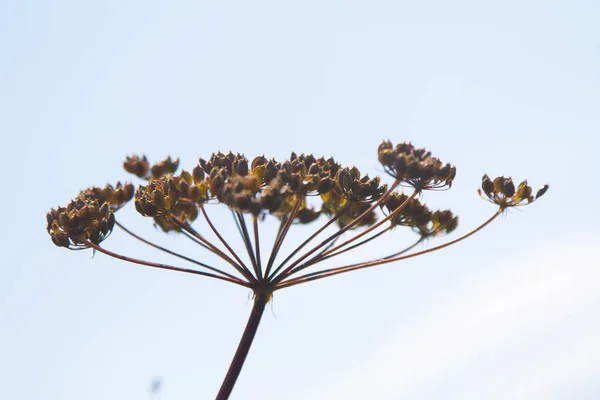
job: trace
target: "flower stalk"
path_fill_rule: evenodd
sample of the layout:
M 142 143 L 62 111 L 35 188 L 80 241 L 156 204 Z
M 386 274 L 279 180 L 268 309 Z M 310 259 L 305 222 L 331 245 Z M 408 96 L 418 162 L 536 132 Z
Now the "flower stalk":
M 228 399 L 238 378 L 255 336 L 265 308 L 271 296 L 270 292 L 265 290 L 261 291 L 255 291 L 254 296 L 254 303 L 245 329 L 242 336 L 235 354 L 216 398 L 218 400 L 224 400 Z

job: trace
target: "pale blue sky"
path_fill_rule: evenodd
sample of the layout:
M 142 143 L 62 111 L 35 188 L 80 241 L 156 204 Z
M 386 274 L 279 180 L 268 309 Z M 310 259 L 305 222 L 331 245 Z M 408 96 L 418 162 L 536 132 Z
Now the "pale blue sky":
M 126 154 L 145 153 L 153 160 L 180 155 L 184 169 L 217 149 L 284 158 L 291 150 L 329 156 L 373 174 L 382 173 L 375 154 L 381 139 L 410 140 L 457 166 L 458 176 L 451 191 L 425 194 L 424 200 L 432 207 L 450 208 L 461 217 L 457 235 L 469 231 L 495 211 L 475 194 L 483 172 L 527 178 L 534 187 L 549 182 L 552 189 L 536 205 L 512 212 L 475 237 L 448 250 L 395 265 L 339 276 L 277 293 L 264 318 L 232 399 L 593 399 L 600 393 L 600 271 L 596 250 L 600 241 L 597 176 L 600 123 L 600 8 L 595 1 L 415 2 L 386 1 L 222 2 L 0 1 L 0 131 L 4 178 L 2 250 L 5 257 L 0 272 L 0 395 L 8 399 L 147 399 L 152 378 L 163 377 L 162 400 L 214 398 L 251 309 L 247 291 L 215 281 L 131 265 L 87 252 L 71 252 L 54 247 L 44 229 L 47 209 L 68 202 L 81 188 L 129 179 L 120 166 Z M 193 255 L 199 250 L 173 236 L 162 237 L 131 208 L 118 213 L 126 225 Z M 131 255 L 171 262 L 116 231 L 105 247 Z M 413 238 L 402 231 L 380 243 L 384 248 Z

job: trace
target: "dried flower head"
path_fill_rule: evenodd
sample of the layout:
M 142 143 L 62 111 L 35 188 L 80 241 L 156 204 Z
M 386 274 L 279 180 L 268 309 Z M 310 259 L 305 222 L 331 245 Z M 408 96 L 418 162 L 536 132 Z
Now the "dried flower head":
M 150 166 L 146 156 L 145 155 L 140 158 L 138 155 L 127 156 L 127 157 L 123 165 L 126 171 L 139 177 L 140 178 L 147 178 L 149 172 Z
M 203 181 L 208 189 L 208 199 L 225 204 L 235 211 L 256 215 L 269 214 L 279 217 L 285 217 L 294 211 L 296 203 L 298 207 L 294 217 L 299 223 L 308 223 L 314 221 L 324 212 L 329 214 L 341 212 L 338 223 L 342 225 L 356 217 L 367 208 L 368 204 L 378 199 L 385 191 L 387 186 L 381 185 L 378 177 L 370 178 L 366 175 L 362 177 L 357 167 L 343 168 L 331 158 L 317 158 L 310 154 L 291 154 L 289 158 L 281 162 L 261 156 L 255 157 L 250 164 L 244 155 L 231 153 L 224 154 L 219 152 L 212 154 L 208 160 L 200 159 L 192 174 L 196 183 Z M 320 211 L 307 203 L 307 196 L 321 196 L 323 203 Z M 371 218 L 365 218 L 361 224 L 370 223 L 376 219 L 373 213 Z
M 547 184 L 541 187 L 537 192 L 535 196 L 532 195 L 532 189 L 528 184 L 526 180 L 520 183 L 516 189 L 511 177 L 506 178 L 501 176 L 491 180 L 486 173 L 482 178 L 482 182 L 481 187 L 478 191 L 479 195 L 490 202 L 499 206 L 503 210 L 510 207 L 515 207 L 528 205 L 536 200 L 540 197 L 545 194 L 549 187 Z
M 179 164 L 179 157 L 173 161 L 170 156 L 164 160 L 153 165 L 150 169 L 151 174 L 153 178 L 159 178 L 163 176 L 170 175 L 174 174 L 178 168 Z
M 108 183 L 104 188 L 94 187 L 88 188 L 80 192 L 77 198 L 88 199 L 96 199 L 101 204 L 105 202 L 109 204 L 111 209 L 115 212 L 133 198 L 134 192 L 134 188 L 133 184 L 129 183 L 122 184 L 121 182 L 117 182 L 116 186 L 114 187 Z
M 418 199 L 409 199 L 407 195 L 396 192 L 393 192 L 382 206 L 386 208 L 388 214 L 393 212 L 404 203 L 408 200 L 408 204 L 390 220 L 392 227 L 399 226 L 404 226 L 409 227 L 424 238 L 429 237 L 433 237 L 448 234 L 455 230 L 458 224 L 458 217 L 453 215 L 450 210 L 438 210 L 434 212 L 430 211 L 428 207 L 420 202 Z
M 378 158 L 387 173 L 398 181 L 409 185 L 418 190 L 427 190 L 444 188 L 445 187 L 450 188 L 456 175 L 456 168 L 452 165 L 448 163 L 444 164 L 439 159 L 432 156 L 430 152 L 422 148 L 416 148 L 409 142 L 401 143 L 395 146 L 389 141 L 385 141 L 378 147 Z
M 52 209 L 46 214 L 47 222 L 47 230 L 54 244 L 60 247 L 66 247 L 70 249 L 82 249 L 88 247 L 86 241 L 98 244 L 108 237 L 112 231 L 115 221 L 113 212 L 108 202 L 100 203 L 96 198 L 79 198 L 72 201 L 65 207 L 59 207 L 56 209 Z
M 126 171 L 135 175 L 142 179 L 159 178 L 166 175 L 173 175 L 179 166 L 179 159 L 172 160 L 170 156 L 163 160 L 151 166 L 146 156 L 144 154 L 141 158 L 137 155 L 127 156 L 127 157 L 123 165 Z
M 192 176 L 187 171 L 182 171 L 179 176 L 164 175 L 158 178 L 151 178 L 147 185 L 140 185 L 136 192 L 134 201 L 136 210 L 143 216 L 153 217 L 157 225 L 166 231 L 175 230 L 179 232 L 180 228 L 176 222 L 189 223 L 195 220 L 198 215 L 197 203 L 205 198 L 206 193 L 197 193 L 197 185 L 194 184 Z

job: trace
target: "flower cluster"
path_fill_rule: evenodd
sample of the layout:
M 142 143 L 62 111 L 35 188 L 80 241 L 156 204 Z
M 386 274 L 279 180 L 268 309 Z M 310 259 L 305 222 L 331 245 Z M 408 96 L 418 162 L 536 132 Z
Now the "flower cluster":
M 54 244 L 60 247 L 66 247 L 72 249 L 80 249 L 87 248 L 86 240 L 98 244 L 111 234 L 115 221 L 114 212 L 133 198 L 134 188 L 132 184 L 118 182 L 115 186 L 108 184 L 103 188 L 93 187 L 82 190 L 75 199 L 66 206 L 51 210 L 47 215 L 47 230 Z
M 382 184 L 380 178 L 361 174 L 358 168 L 341 166 L 332 158 L 316 157 L 311 154 L 292 154 L 282 162 L 262 156 L 255 157 L 251 162 L 241 153 L 212 153 L 207 160 L 201 158 L 191 172 L 183 171 L 175 175 L 180 160 L 169 157 L 151 166 L 146 156 L 129 155 L 123 164 L 125 170 L 147 181 L 135 190 L 131 183 L 84 189 L 70 205 L 53 210 L 48 214 L 48 230 L 55 244 L 67 247 L 81 247 L 83 238 L 98 243 L 110 233 L 114 219 L 113 213 L 134 197 L 136 210 L 144 216 L 151 217 L 165 231 L 180 231 L 183 224 L 188 224 L 197 219 L 200 208 L 212 203 L 224 204 L 234 211 L 262 217 L 267 214 L 305 224 L 315 221 L 323 214 L 335 219 L 340 227 L 371 227 L 379 220 L 373 203 L 387 214 L 392 226 L 407 226 L 424 237 L 436 236 L 453 232 L 459 220 L 448 210 L 431 211 L 417 199 L 411 198 L 401 211 L 393 212 L 409 199 L 407 195 L 396 192 L 388 193 L 388 185 Z M 394 185 L 401 184 L 412 186 L 418 192 L 429 189 L 450 188 L 456 175 L 456 168 L 432 156 L 430 152 L 406 142 L 394 145 L 388 140 L 379 145 L 378 158 L 387 173 L 397 180 Z M 541 188 L 534 197 L 526 181 L 515 188 L 511 178 L 497 177 L 493 181 L 485 174 L 479 194 L 503 209 L 530 203 L 544 194 L 549 185 Z M 320 207 L 315 202 L 309 203 L 310 196 L 321 201 Z M 107 207 L 111 213 L 99 212 Z
M 92 187 L 81 191 L 77 197 L 84 199 L 96 199 L 99 204 L 108 203 L 111 209 L 116 211 L 133 198 L 135 187 L 130 183 L 121 184 L 121 182 L 117 182 L 116 186 L 114 187 L 108 183 L 104 188 Z
M 183 223 L 188 223 L 194 221 L 198 215 L 197 203 L 202 201 L 206 194 L 206 189 L 202 190 L 202 185 L 195 184 L 191 175 L 187 171 L 183 171 L 177 176 L 169 175 L 165 175 L 158 178 L 151 178 L 146 186 L 140 185 L 136 191 L 134 203 L 137 211 L 144 216 L 154 217 L 156 223 L 165 231 L 180 230 L 179 226 L 175 221 Z
M 179 177 L 166 174 L 158 178 L 150 178 L 148 185 L 140 187 L 136 193 L 136 208 L 142 215 L 154 217 L 157 223 L 164 228 L 164 221 L 175 215 L 179 221 L 193 221 L 197 215 L 196 207 L 210 201 L 222 203 L 234 210 L 256 215 L 267 213 L 277 216 L 288 216 L 298 205 L 294 218 L 301 223 L 313 222 L 322 212 L 339 215 L 338 224 L 343 225 L 362 213 L 387 190 L 387 186 L 381 185 L 378 177 L 361 176 L 357 167 L 342 167 L 332 159 L 319 158 L 309 155 L 291 153 L 290 158 L 281 162 L 261 156 L 255 157 L 250 164 L 245 155 L 230 153 L 224 154 L 219 152 L 214 154 L 207 160 L 201 158 L 191 174 L 183 171 Z M 316 210 L 305 200 L 312 195 L 320 195 L 323 202 L 321 210 Z M 125 161 L 128 171 L 135 170 L 133 163 L 147 163 L 147 159 L 134 156 Z M 371 225 L 376 219 L 375 213 L 371 212 L 357 226 Z
M 458 217 L 453 215 L 450 210 L 442 210 L 432 211 L 425 205 L 415 198 L 408 201 L 409 197 L 394 191 L 386 200 L 382 207 L 386 207 L 388 214 L 391 213 L 407 201 L 407 205 L 397 214 L 390 220 L 392 226 L 406 226 L 411 228 L 423 237 L 433 237 L 448 234 L 455 230 L 458 224 Z
M 450 187 L 456 175 L 456 168 L 448 163 L 444 164 L 438 158 L 432 157 L 431 153 L 422 148 L 416 148 L 409 142 L 401 143 L 395 146 L 389 141 L 383 141 L 378 148 L 378 158 L 387 173 L 399 181 L 407 184 L 418 190 L 423 190 Z
M 126 171 L 146 180 L 153 178 L 158 178 L 165 175 L 172 174 L 176 171 L 179 165 L 179 159 L 172 160 L 170 156 L 164 160 L 155 164 L 151 168 L 146 156 L 145 155 L 141 157 L 135 155 L 127 157 L 123 165 Z
M 115 219 L 113 211 L 107 202 L 100 204 L 97 199 L 89 197 L 90 198 L 78 198 L 72 201 L 65 207 L 59 207 L 50 211 L 46 216 L 47 220 L 47 230 L 54 244 L 60 247 L 66 247 L 72 249 L 79 249 L 88 248 L 86 241 L 98 244 L 110 235 L 115 223 Z
M 354 167 L 349 168 L 345 167 L 338 170 L 333 181 L 332 189 L 328 192 L 320 194 L 323 201 L 322 210 L 329 215 L 338 215 L 337 221 L 340 226 L 344 226 L 365 212 L 370 208 L 370 204 L 378 200 L 387 189 L 387 185 L 382 185 L 379 177 L 375 177 L 371 178 L 367 175 L 362 176 L 358 168 Z M 356 226 L 369 226 L 375 223 L 377 219 L 375 211 L 371 211 L 363 217 Z
M 526 181 L 521 182 L 516 189 L 511 177 L 497 177 L 492 181 L 487 174 L 482 177 L 481 189 L 478 190 L 479 195 L 485 199 L 484 194 L 490 202 L 499 206 L 503 209 L 530 204 L 546 193 L 549 187 L 547 184 L 541 187 L 537 192 L 535 196 L 532 195 L 532 189 Z
M 292 153 L 290 158 L 281 162 L 261 156 L 254 158 L 249 168 L 247 159 L 242 155 L 216 153 L 207 161 L 200 159 L 200 166 L 209 173 L 210 186 L 212 197 L 242 211 L 248 211 L 256 214 L 261 211 L 269 212 L 275 215 L 285 215 L 293 209 L 293 205 L 297 200 L 311 194 L 325 194 L 332 190 L 334 186 L 333 178 L 340 167 L 333 159 L 316 158 L 311 155 L 297 155 Z
M 139 177 L 140 178 L 147 178 L 149 172 L 150 166 L 148 160 L 146 156 L 140 157 L 136 155 L 131 156 L 127 156 L 126 160 L 123 165 L 126 171 Z

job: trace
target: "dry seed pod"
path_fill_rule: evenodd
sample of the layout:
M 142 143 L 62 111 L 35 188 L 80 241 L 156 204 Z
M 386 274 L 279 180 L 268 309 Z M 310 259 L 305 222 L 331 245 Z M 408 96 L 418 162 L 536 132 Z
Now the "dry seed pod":
M 134 174 L 140 178 L 146 178 L 148 174 L 149 170 L 149 164 L 147 159 L 145 155 L 141 158 L 137 155 L 127 156 L 127 157 L 123 165 L 125 170 L 130 173 Z
M 513 183 L 511 178 L 507 178 L 504 183 L 503 194 L 507 197 L 513 197 L 513 196 L 515 193 L 515 187 Z
M 546 184 L 541 188 L 540 188 L 536 194 L 535 200 L 536 198 L 536 200 L 540 197 L 544 195 L 549 188 L 549 186 L 550 185 Z
M 257 167 L 262 166 L 263 166 L 267 163 L 267 159 L 263 156 L 259 156 L 254 158 L 251 164 L 251 170 L 254 171 Z
M 494 192 L 497 193 L 503 193 L 504 189 L 505 179 L 504 177 L 496 177 L 493 182 L 494 188 Z
M 481 187 L 483 191 L 487 196 L 491 196 L 491 195 L 494 191 L 494 185 L 487 175 L 484 175 L 482 179 L 482 183 Z

